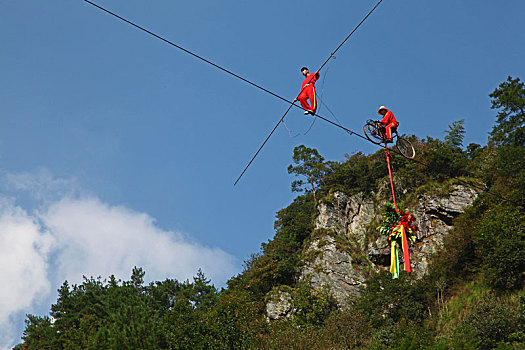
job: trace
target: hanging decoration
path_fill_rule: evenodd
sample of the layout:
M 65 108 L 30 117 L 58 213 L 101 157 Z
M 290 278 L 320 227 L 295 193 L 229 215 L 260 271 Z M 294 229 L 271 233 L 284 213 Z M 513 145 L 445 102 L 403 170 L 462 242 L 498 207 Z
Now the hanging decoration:
M 416 238 L 416 233 L 419 229 L 415 223 L 415 217 L 407 212 L 397 211 L 395 207 L 391 203 L 387 203 L 383 216 L 383 224 L 377 228 L 381 234 L 387 236 L 387 239 L 391 246 L 391 261 L 390 270 L 393 279 L 398 279 L 400 270 L 399 267 L 399 247 L 401 246 L 403 252 L 404 264 L 404 270 L 411 274 L 411 268 L 408 244 L 408 241 L 415 242 Z

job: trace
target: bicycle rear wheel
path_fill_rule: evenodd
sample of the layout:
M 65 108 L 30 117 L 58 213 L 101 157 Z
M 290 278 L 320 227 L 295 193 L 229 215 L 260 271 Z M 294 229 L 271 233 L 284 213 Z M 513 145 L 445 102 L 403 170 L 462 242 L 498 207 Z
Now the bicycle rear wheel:
M 415 150 L 410 141 L 402 137 L 398 136 L 396 142 L 396 147 L 400 154 L 406 158 L 411 159 L 415 158 Z
M 373 143 L 379 145 L 381 145 L 382 139 L 376 126 L 373 122 L 368 122 L 363 126 L 364 133 L 367 139 Z

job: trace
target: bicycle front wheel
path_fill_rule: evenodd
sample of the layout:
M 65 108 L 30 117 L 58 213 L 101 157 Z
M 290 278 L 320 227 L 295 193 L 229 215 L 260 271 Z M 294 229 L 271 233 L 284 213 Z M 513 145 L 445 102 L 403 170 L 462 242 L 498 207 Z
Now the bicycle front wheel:
M 402 137 L 398 136 L 396 142 L 396 147 L 400 154 L 406 158 L 411 159 L 415 158 L 415 150 L 410 141 Z

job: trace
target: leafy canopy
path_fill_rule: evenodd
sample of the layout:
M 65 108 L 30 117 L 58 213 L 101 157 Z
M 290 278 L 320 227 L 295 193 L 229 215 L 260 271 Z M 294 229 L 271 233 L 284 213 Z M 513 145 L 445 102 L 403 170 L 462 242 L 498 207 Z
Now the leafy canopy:
M 462 120 L 455 121 L 447 127 L 450 128 L 446 132 L 447 134 L 444 139 L 446 144 L 453 147 L 461 148 L 463 145 L 463 140 L 465 132 L 464 123 L 464 119 L 460 119 Z
M 297 176 L 303 176 L 307 179 L 296 180 L 292 182 L 292 191 L 295 192 L 310 191 L 309 186 L 315 198 L 316 191 L 319 187 L 322 179 L 329 169 L 323 158 L 316 149 L 307 147 L 303 145 L 301 145 L 294 148 L 293 159 L 295 166 L 291 165 L 288 168 L 288 173 Z
M 494 145 L 499 146 L 503 145 L 520 146 L 525 146 L 525 85 L 519 78 L 513 79 L 509 76 L 506 81 L 502 83 L 488 96 L 492 98 L 492 109 L 499 109 L 495 126 L 490 134 L 490 142 Z

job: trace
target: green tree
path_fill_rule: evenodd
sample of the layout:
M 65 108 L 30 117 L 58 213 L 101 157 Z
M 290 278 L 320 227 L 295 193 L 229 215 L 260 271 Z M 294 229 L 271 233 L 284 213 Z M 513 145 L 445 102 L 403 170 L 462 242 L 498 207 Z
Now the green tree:
M 506 194 L 505 196 L 510 199 L 510 201 L 516 205 L 525 206 L 525 147 L 519 146 L 507 146 L 499 148 L 491 168 L 484 174 L 487 176 L 486 181 L 493 184 L 494 189 Z
M 23 334 L 23 338 L 28 348 L 33 349 L 60 349 L 61 346 L 58 340 L 58 335 L 56 329 L 54 329 L 51 319 L 47 316 L 41 317 L 28 314 L 25 321 L 26 327 Z
M 422 150 L 421 155 L 424 160 L 425 164 L 422 169 L 424 174 L 428 180 L 444 181 L 452 177 L 461 176 L 466 176 L 466 168 L 468 161 L 467 155 L 462 152 L 462 150 L 438 139 L 435 139 L 428 137 L 426 148 Z
M 306 177 L 306 180 L 296 180 L 292 182 L 292 191 L 295 192 L 310 191 L 310 189 L 306 189 L 305 186 L 311 187 L 315 203 L 316 201 L 316 191 L 319 187 L 321 181 L 323 177 L 329 169 L 323 158 L 316 149 L 310 148 L 303 145 L 301 145 L 294 148 L 293 160 L 296 166 L 290 165 L 288 168 L 288 173 Z
M 525 85 L 519 78 L 513 79 L 510 75 L 506 81 L 502 83 L 488 96 L 492 98 L 492 104 L 491 108 L 499 110 L 497 117 L 496 124 L 490 134 L 490 142 L 494 145 L 499 146 L 504 145 L 525 146 Z
M 256 333 L 262 332 L 261 325 L 266 326 L 266 321 L 262 318 L 258 316 L 258 312 L 265 305 L 259 301 L 254 302 L 246 291 L 237 291 L 233 292 L 225 292 L 215 306 L 209 312 L 207 316 L 208 328 L 207 333 L 210 334 L 210 345 L 205 349 L 253 349 L 254 347 L 250 345 L 254 338 Z
M 448 134 L 444 137 L 445 143 L 453 147 L 462 148 L 463 144 L 463 140 L 465 132 L 464 123 L 464 119 L 460 119 L 462 120 L 454 121 L 452 124 L 448 125 L 449 130 L 445 131 Z
M 367 194 L 376 189 L 376 185 L 377 181 L 388 175 L 387 168 L 385 164 L 385 152 L 381 150 L 372 155 L 368 156 L 360 152 L 350 155 L 344 155 L 348 159 L 341 164 L 335 163 L 330 164 L 330 171 L 323 180 L 323 191 L 333 190 L 342 191 L 348 194 L 353 194 L 363 192 Z M 397 155 L 394 154 L 394 158 L 397 159 Z
M 494 288 L 502 291 L 516 289 L 521 289 L 525 278 L 523 271 L 525 271 L 525 215 L 521 214 L 523 209 L 511 206 L 500 205 L 494 206 L 485 212 L 479 226 L 474 232 L 475 237 L 479 254 L 482 260 L 484 275 L 489 285 Z
M 507 341 L 514 332 L 518 331 L 517 326 L 519 325 L 518 318 L 518 312 L 512 307 L 503 303 L 496 296 L 492 296 L 474 306 L 473 310 L 465 315 L 465 317 L 455 330 L 455 336 L 457 344 L 453 344 L 455 348 L 465 348 L 464 345 L 470 346 L 474 349 L 492 349 L 496 347 L 498 343 Z M 462 341 L 466 341 L 466 343 L 461 344 Z
M 294 321 L 297 325 L 305 327 L 308 326 L 322 326 L 330 313 L 338 308 L 335 300 L 328 289 L 322 290 L 313 289 L 310 282 L 302 281 L 297 283 L 291 294 L 291 302 L 294 310 Z
M 426 291 L 427 285 L 423 283 L 414 283 L 414 278 L 409 276 L 405 273 L 401 274 L 399 279 L 393 280 L 389 272 L 383 270 L 371 276 L 366 282 L 366 286 L 362 288 L 361 297 L 356 301 L 355 310 L 364 314 L 370 323 L 372 328 L 379 328 L 386 325 L 398 323 L 402 319 L 409 320 L 415 324 L 421 324 L 426 316 L 429 304 L 428 294 Z
M 216 304 L 218 298 L 218 294 L 215 286 L 211 285 L 209 281 L 205 276 L 201 269 L 199 269 L 197 275 L 198 276 L 193 277 L 193 283 L 188 283 L 188 282 L 184 284 L 182 294 L 189 300 L 196 310 L 206 310 Z

